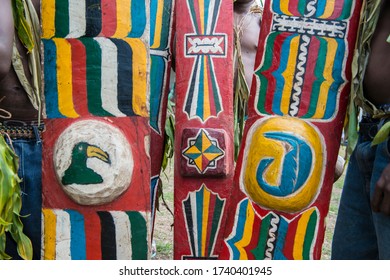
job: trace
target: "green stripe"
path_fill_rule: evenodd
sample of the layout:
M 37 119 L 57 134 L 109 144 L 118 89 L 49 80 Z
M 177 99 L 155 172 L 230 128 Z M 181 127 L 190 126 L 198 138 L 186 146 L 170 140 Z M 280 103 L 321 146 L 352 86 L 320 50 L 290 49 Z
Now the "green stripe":
M 300 0 L 298 4 L 298 10 L 301 16 L 304 16 L 305 15 L 306 7 L 307 7 L 306 0 Z M 284 1 L 286 0 L 282 0 L 280 1 Z
M 304 243 L 303 248 L 303 259 L 307 259 L 306 260 L 310 259 L 310 254 L 311 248 L 313 243 L 316 230 L 317 226 L 317 219 L 318 221 L 317 211 L 314 211 L 311 215 L 307 225 Z
M 272 216 L 272 214 L 268 214 L 262 221 L 261 223 L 260 230 L 259 241 L 257 247 L 251 251 L 254 255 L 254 259 L 259 260 L 264 259 L 265 257 L 266 244 L 268 239 L 270 224 Z
M 221 102 L 221 99 L 217 83 L 216 78 L 216 74 L 213 67 L 212 68 L 211 57 L 208 57 L 209 71 L 210 69 L 209 75 L 211 75 L 212 87 L 213 91 L 214 103 L 216 112 L 216 116 L 222 109 Z
M 126 212 L 130 220 L 131 226 L 131 234 L 132 256 L 132 260 L 146 260 L 148 255 L 147 231 L 146 222 L 143 216 L 138 212 Z
M 341 21 L 343 19 L 347 19 L 350 18 L 352 10 L 353 1 L 351 0 L 345 0 L 343 7 L 343 11 L 340 17 Z
M 275 41 L 277 37 L 280 33 L 279 32 L 275 32 L 275 33 L 270 34 L 267 40 L 266 47 L 265 58 L 263 66 L 255 73 L 260 79 L 260 85 L 261 85 L 259 93 L 259 97 L 258 101 L 257 106 L 258 111 L 264 114 L 266 113 L 265 108 L 266 96 L 268 85 L 268 79 L 260 73 L 270 69 L 272 65 L 273 53 L 273 47 L 275 43 Z
M 92 115 L 97 116 L 113 116 L 102 108 L 101 91 L 101 62 L 102 58 L 100 45 L 92 38 L 81 38 L 80 40 L 86 48 L 86 54 L 87 82 L 86 80 L 87 86 L 88 110 Z
M 214 211 L 212 221 L 212 227 L 210 236 L 208 252 L 208 256 L 211 256 L 212 252 L 212 246 L 215 242 L 216 236 L 216 234 L 219 228 L 220 218 L 221 220 L 222 211 L 224 203 L 224 201 L 219 199 L 218 195 L 216 198 L 216 202 L 214 207 Z
M 68 0 L 58 0 L 56 1 L 55 2 L 55 10 L 56 8 L 55 15 L 55 37 L 61 38 L 65 38 L 69 33 L 69 4 Z

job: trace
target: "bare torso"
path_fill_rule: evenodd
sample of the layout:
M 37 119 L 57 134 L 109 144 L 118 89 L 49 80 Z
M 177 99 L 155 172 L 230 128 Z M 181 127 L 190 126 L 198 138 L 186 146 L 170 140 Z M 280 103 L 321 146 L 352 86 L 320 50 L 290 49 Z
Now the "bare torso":
M 0 115 L 0 121 L 6 119 L 19 120 L 27 122 L 35 122 L 38 118 L 38 113 L 31 103 L 16 74 L 12 66 L 8 73 L 0 82 L 0 108 L 2 109 Z M 27 53 L 26 49 L 22 46 L 21 42 L 17 38 L 16 44 L 18 48 L 24 64 L 25 69 L 28 69 L 27 58 Z M 33 3 L 39 16 L 40 6 L 40 0 L 33 0 Z M 26 76 L 31 82 L 31 75 L 27 70 Z
M 385 104 L 390 103 L 390 43 L 387 43 L 386 40 L 390 34 L 390 0 L 383 0 L 382 9 L 377 27 L 371 42 L 371 50 L 364 80 L 364 94 L 366 98 L 376 105 Z
M 253 13 L 249 12 L 251 6 L 254 1 L 242 0 L 237 0 L 234 7 L 234 16 L 235 28 L 241 29 L 240 35 L 241 49 L 241 54 L 242 60 L 245 70 L 245 77 L 250 90 L 253 75 L 256 55 L 257 51 L 260 28 L 261 16 L 260 14 Z M 236 72 L 235 75 L 236 78 Z

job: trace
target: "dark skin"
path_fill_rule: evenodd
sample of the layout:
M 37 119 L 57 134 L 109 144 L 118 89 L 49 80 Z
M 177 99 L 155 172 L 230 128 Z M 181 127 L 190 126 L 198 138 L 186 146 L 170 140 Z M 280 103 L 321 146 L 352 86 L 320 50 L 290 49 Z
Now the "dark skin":
M 14 40 L 15 33 L 12 10 L 12 0 L 0 0 L 1 9 L 0 10 L 0 121 L 6 119 L 19 120 L 27 122 L 36 122 L 38 118 L 38 111 L 33 107 L 16 74 L 11 64 L 13 40 Z M 17 39 L 16 43 L 26 69 L 28 69 L 27 62 L 27 51 L 18 39 Z M 40 0 L 32 0 L 33 4 L 39 16 L 40 6 Z M 31 74 L 27 71 L 26 74 L 27 78 L 31 80 Z
M 368 63 L 364 80 L 364 93 L 366 98 L 376 105 L 381 104 L 390 103 L 390 81 L 389 77 L 390 69 L 390 43 L 387 43 L 386 40 L 390 33 L 390 1 L 387 0 L 383 0 L 380 17 L 378 22 L 377 27 L 371 42 L 371 52 Z M 373 211 L 382 213 L 390 216 L 390 164 L 388 164 L 382 173 L 376 184 L 373 196 L 371 203 Z
M 249 89 L 251 85 L 253 74 L 256 54 L 257 52 L 258 43 L 260 28 L 260 15 L 248 14 L 252 5 L 254 2 L 254 0 L 236 0 L 234 3 L 234 20 L 235 26 L 242 24 L 243 31 L 241 34 L 241 49 L 242 59 L 245 69 L 245 76 Z

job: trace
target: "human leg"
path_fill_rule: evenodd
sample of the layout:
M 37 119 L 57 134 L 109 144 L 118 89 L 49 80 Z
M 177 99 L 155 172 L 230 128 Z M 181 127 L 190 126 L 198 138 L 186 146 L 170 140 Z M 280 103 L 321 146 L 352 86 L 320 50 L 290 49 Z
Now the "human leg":
M 358 144 L 350 159 L 348 167 L 339 208 L 333 240 L 332 247 L 332 259 L 377 259 L 378 255 L 376 241 L 376 236 L 371 212 L 369 191 L 370 185 L 371 173 L 375 156 L 375 147 L 371 147 L 369 140 Z

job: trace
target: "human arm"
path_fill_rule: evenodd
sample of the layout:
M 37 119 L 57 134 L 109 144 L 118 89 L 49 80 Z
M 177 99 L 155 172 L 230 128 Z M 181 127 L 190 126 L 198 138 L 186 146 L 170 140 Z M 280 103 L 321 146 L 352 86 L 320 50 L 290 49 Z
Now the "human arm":
M 371 202 L 372 208 L 374 212 L 380 212 L 386 215 L 390 215 L 390 164 L 388 164 L 383 171 L 379 179 L 376 184 Z
M 14 27 L 12 7 L 12 0 L 0 0 L 0 8 L 1 6 L 0 13 L 0 80 L 2 80 L 8 73 L 11 66 L 11 62 L 13 46 L 14 31 Z

